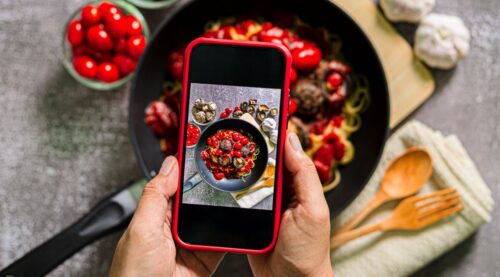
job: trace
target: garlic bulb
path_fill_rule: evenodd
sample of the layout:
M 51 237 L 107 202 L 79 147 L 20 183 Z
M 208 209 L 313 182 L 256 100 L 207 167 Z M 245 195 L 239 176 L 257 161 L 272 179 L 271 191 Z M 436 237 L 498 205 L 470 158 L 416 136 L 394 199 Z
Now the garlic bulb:
M 428 14 L 422 21 L 415 34 L 415 44 L 414 48 L 416 56 L 425 62 L 429 66 L 442 69 L 449 69 L 456 65 L 459 60 L 467 55 L 469 50 L 470 34 L 468 30 L 461 19 L 455 16 L 440 14 Z
M 269 136 L 270 141 L 274 144 L 277 144 L 278 136 L 278 130 L 275 130 L 271 131 L 271 132 Z
M 264 132 L 269 133 L 276 129 L 277 125 L 276 121 L 272 118 L 268 118 L 264 119 L 261 125 L 262 128 Z
M 384 13 L 389 20 L 395 22 L 412 22 L 414 23 L 420 21 L 423 16 L 424 16 L 432 10 L 435 4 L 435 0 L 380 0 L 380 5 Z

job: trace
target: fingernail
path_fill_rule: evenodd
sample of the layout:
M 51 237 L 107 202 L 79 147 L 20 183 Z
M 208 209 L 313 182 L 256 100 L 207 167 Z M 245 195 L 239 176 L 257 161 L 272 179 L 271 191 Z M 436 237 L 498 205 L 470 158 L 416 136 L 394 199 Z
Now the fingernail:
M 303 153 L 302 147 L 300 142 L 296 134 L 294 133 L 290 133 L 288 137 L 288 139 L 290 143 L 292 148 L 295 152 L 300 154 Z
M 172 171 L 175 160 L 176 159 L 172 156 L 168 156 L 163 163 L 159 173 L 165 176 L 168 176 L 170 173 Z

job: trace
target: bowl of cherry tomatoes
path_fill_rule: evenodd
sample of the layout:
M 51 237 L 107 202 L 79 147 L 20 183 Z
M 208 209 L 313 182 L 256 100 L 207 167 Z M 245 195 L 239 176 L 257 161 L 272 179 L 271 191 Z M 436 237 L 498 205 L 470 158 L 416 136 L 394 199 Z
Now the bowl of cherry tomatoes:
M 139 59 L 145 48 L 149 34 L 149 29 L 145 20 L 139 10 L 132 5 L 120 0 L 111 1 L 96 1 L 88 3 L 76 10 L 69 19 L 66 25 L 63 38 L 63 64 L 73 78 L 85 86 L 97 90 L 109 90 L 117 88 L 123 85 L 131 79 Z
M 197 145 L 196 144 L 198 141 L 201 134 L 201 131 L 199 127 L 193 124 L 189 123 L 188 124 L 186 140 L 186 144 L 187 148 L 192 148 Z

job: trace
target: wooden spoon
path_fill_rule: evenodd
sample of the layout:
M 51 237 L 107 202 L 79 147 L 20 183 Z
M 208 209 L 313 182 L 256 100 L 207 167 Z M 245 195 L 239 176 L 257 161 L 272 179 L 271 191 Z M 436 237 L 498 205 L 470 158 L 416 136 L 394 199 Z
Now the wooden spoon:
M 432 160 L 430 155 L 425 149 L 417 147 L 412 147 L 392 162 L 386 171 L 378 191 L 376 195 L 370 203 L 341 228 L 335 232 L 336 234 L 350 230 L 354 228 L 366 218 L 370 213 L 383 204 L 390 201 L 404 198 L 415 194 L 420 190 L 432 173 Z
M 331 238 L 330 245 L 330 249 L 333 250 L 347 242 L 372 232 L 378 231 L 401 230 L 416 230 L 421 229 L 463 209 L 459 195 L 454 188 L 448 188 L 427 195 L 410 197 L 403 200 L 395 209 L 391 215 L 381 222 L 371 225 L 365 226 L 336 235 Z

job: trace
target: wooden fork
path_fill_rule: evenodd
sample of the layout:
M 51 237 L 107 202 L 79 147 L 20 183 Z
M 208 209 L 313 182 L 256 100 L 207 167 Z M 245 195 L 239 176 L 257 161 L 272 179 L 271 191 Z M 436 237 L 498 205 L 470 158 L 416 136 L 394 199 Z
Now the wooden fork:
M 410 197 L 403 200 L 388 217 L 381 222 L 371 225 L 362 227 L 334 235 L 331 239 L 330 244 L 330 249 L 333 250 L 346 243 L 361 236 L 377 231 L 402 230 L 415 230 L 423 228 L 435 222 L 459 211 L 463 209 L 458 192 L 453 188 L 448 188 L 427 195 Z

